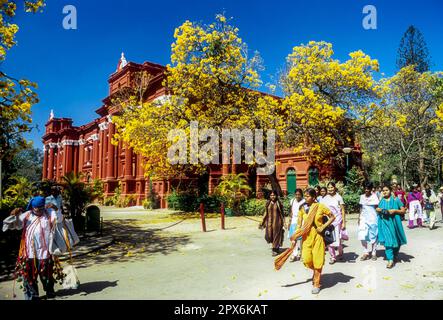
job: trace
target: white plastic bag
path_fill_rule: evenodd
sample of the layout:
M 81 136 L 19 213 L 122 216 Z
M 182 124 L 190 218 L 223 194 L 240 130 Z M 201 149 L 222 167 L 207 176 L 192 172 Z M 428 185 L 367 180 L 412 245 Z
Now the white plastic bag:
M 17 221 L 18 220 L 16 216 L 9 216 L 3 220 L 3 224 L 2 231 L 4 232 L 8 230 L 19 230 L 19 227 Z
M 55 226 L 53 231 L 50 236 L 49 246 L 49 250 L 50 254 L 58 256 L 63 254 L 67 252 L 67 251 L 71 251 L 74 246 L 79 243 L 79 238 L 74 229 L 72 219 L 65 219 L 61 222 L 57 222 Z
M 63 222 L 64 223 L 65 239 L 69 239 L 69 245 L 71 248 L 78 244 L 80 240 L 76 232 L 75 231 L 72 219 L 64 219 Z
M 70 264 L 63 268 L 63 272 L 67 275 L 63 281 L 62 285 L 63 289 L 77 289 L 80 284 L 80 283 L 77 272 L 74 266 Z

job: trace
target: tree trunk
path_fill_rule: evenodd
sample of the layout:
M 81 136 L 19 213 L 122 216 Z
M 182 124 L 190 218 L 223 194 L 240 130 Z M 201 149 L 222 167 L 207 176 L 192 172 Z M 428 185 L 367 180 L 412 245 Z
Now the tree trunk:
M 425 171 L 425 163 L 423 145 L 422 147 L 421 143 L 418 143 L 419 151 L 419 167 L 418 169 L 420 184 L 422 186 L 425 184 L 427 179 Z
M 405 190 L 406 190 L 407 179 L 406 176 L 407 167 L 408 159 L 406 158 L 404 162 L 402 159 L 401 163 L 401 167 L 402 185 L 402 189 Z
M 272 188 L 272 190 L 276 192 L 278 196 L 279 197 L 283 197 L 284 195 L 278 180 L 276 176 L 276 171 L 274 170 L 273 174 L 269 175 L 268 177 L 270 181 Z

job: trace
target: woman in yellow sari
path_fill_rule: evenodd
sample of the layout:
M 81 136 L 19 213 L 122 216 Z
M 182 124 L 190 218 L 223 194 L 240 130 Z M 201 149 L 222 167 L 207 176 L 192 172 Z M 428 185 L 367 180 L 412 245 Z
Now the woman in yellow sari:
M 317 295 L 320 291 L 320 284 L 321 274 L 325 261 L 325 242 L 322 234 L 325 229 L 334 221 L 335 217 L 329 209 L 324 205 L 316 202 L 316 191 L 313 189 L 307 189 L 305 192 L 305 203 L 300 209 L 298 216 L 298 227 L 295 233 L 291 238 L 291 242 L 294 244 L 296 239 L 301 235 L 302 237 L 302 258 L 304 265 L 308 268 L 313 270 L 313 286 L 312 293 Z M 327 222 L 323 224 L 323 218 L 325 217 L 329 218 Z

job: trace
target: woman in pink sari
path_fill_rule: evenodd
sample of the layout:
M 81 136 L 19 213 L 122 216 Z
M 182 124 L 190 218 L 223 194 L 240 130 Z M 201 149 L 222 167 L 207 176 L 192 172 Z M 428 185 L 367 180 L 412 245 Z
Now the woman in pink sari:
M 330 259 L 329 263 L 334 264 L 337 260 L 341 260 L 343 257 L 342 231 L 346 229 L 345 210 L 344 202 L 342 197 L 338 194 L 336 186 L 334 182 L 329 182 L 327 186 L 328 192 L 326 196 L 322 198 L 320 203 L 324 204 L 332 212 L 335 217 L 333 224 L 335 228 L 335 242 L 328 246 L 328 250 L 330 254 Z M 338 255 L 336 255 L 336 251 L 338 248 Z

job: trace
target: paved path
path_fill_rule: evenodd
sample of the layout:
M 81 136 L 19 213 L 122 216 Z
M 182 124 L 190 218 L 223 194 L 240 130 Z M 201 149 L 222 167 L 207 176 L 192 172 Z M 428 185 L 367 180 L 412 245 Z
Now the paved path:
M 264 239 L 263 230 L 258 230 L 256 221 L 242 217 L 229 217 L 226 221 L 227 230 L 220 230 L 220 219 L 207 219 L 207 233 L 201 232 L 200 220 L 182 219 L 179 215 L 169 219 L 169 213 L 164 211 L 150 212 L 133 210 L 126 212 L 104 211 L 105 221 L 105 232 L 112 232 L 116 241 L 105 249 L 74 259 L 82 285 L 76 290 L 63 290 L 57 285 L 57 299 L 252 299 L 257 300 L 282 299 L 443 299 L 443 224 L 439 223 L 436 230 L 421 229 L 405 230 L 409 243 L 400 250 L 403 261 L 390 270 L 385 268 L 383 247 L 377 254 L 381 257 L 376 261 L 359 261 L 358 257 L 361 253 L 361 247 L 356 238 L 357 224 L 355 218 L 348 221 L 348 229 L 351 239 L 346 242 L 345 255 L 346 262 L 325 265 L 322 280 L 323 289 L 317 297 L 311 294 L 311 272 L 299 262 L 288 263 L 279 271 L 274 271 L 271 252 Z M 11 299 L 12 281 L 0 282 L 0 299 Z M 18 290 L 17 299 L 23 299 L 23 295 Z

